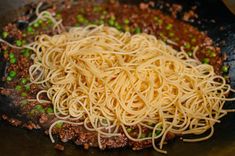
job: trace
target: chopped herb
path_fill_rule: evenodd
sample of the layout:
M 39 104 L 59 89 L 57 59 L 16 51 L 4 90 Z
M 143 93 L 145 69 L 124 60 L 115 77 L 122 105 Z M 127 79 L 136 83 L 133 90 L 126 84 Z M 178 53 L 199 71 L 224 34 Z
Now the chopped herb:
M 203 58 L 202 63 L 205 64 L 209 64 L 210 61 L 209 58 Z
M 36 22 L 32 25 L 36 28 L 40 27 L 39 26 L 39 23 L 37 22 Z
M 167 30 L 171 30 L 173 27 L 173 25 L 171 24 L 167 24 L 166 29 Z
M 28 91 L 30 90 L 30 85 L 25 85 L 25 90 Z
M 223 66 L 222 67 L 222 72 L 224 73 L 228 73 L 229 69 L 229 66 L 225 65 Z
M 126 129 L 129 134 L 132 130 L 132 128 L 128 128 Z
M 49 107 L 50 108 L 47 108 L 46 112 L 49 114 L 53 113 L 53 109 Z
M 216 53 L 214 51 L 210 51 L 209 53 L 210 57 L 216 57 Z
M 148 135 L 148 137 L 152 137 L 152 132 L 149 132 Z
M 129 24 L 131 22 L 127 19 L 124 19 L 124 24 Z
M 191 41 L 193 43 L 197 42 L 196 41 L 196 38 L 192 38 Z
M 22 89 L 23 88 L 19 85 L 18 85 L 15 87 L 16 91 L 21 91 Z
M 15 64 L 17 60 L 15 59 L 17 58 L 11 58 L 10 61 L 11 64 Z
M 21 45 L 22 47 L 22 41 L 20 40 L 16 40 L 16 45 L 20 47 Z
M 93 11 L 95 12 L 99 12 L 103 9 L 99 6 L 94 6 Z
M 9 56 L 10 59 L 15 58 L 15 57 L 14 53 L 10 53 Z
M 115 22 L 115 27 L 119 30 L 123 29 L 122 28 L 122 27 L 119 23 Z
M 78 22 L 81 23 L 85 23 L 86 19 L 82 16 L 84 15 L 79 15 L 81 14 L 77 15 L 77 17 L 76 17 Z
M 34 108 L 34 109 L 39 110 L 43 109 L 42 105 L 36 105 Z
M 29 57 L 30 55 L 29 49 L 25 49 L 21 52 L 24 57 Z
M 60 122 L 56 123 L 55 127 L 60 129 L 61 127 L 62 129 L 63 123 L 64 122 Z
M 21 94 L 22 97 L 26 97 L 27 95 L 27 93 L 23 92 Z
M 110 26 L 114 26 L 115 22 L 115 20 L 114 19 L 110 19 L 109 18 L 108 23 Z
M 135 33 L 138 33 L 136 34 L 141 33 L 141 28 L 137 27 L 135 30 Z
M 143 132 L 140 137 L 141 138 L 145 138 L 146 136 L 145 132 L 144 134 Z
M 34 31 L 32 27 L 30 25 L 28 28 L 27 26 L 27 30 L 29 33 L 33 33 Z
M 175 35 L 174 32 L 170 32 L 169 35 L 171 37 L 173 37 Z
M 10 71 L 9 74 L 10 77 L 13 78 L 16 76 L 16 71 Z
M 2 34 L 3 39 L 4 38 L 7 38 L 9 34 L 8 32 L 4 31 Z
M 161 131 L 162 130 L 156 130 L 155 133 L 156 136 L 160 135 Z
M 9 52 L 6 50 L 4 50 L 3 53 L 5 55 Z
M 26 84 L 27 83 L 27 79 L 26 78 L 22 78 L 21 81 L 22 84 Z
M 190 51 L 186 53 L 189 55 L 187 56 L 192 57 L 193 56 L 193 52 Z
M 8 76 L 7 76 L 6 80 L 8 81 L 12 81 L 12 77 Z
M 21 106 L 23 106 L 27 104 L 28 104 L 28 100 L 26 99 L 20 101 Z
M 43 22 L 40 18 L 37 22 L 40 24 L 44 23 Z
M 184 46 L 187 50 L 188 49 L 191 47 L 190 43 L 186 42 Z

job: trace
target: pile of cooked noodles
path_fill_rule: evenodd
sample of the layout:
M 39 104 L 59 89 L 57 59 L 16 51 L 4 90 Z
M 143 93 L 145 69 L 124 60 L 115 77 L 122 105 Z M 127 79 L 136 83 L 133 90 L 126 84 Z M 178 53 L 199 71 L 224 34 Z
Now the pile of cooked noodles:
M 86 27 L 74 27 L 70 29 L 53 36 L 41 35 L 36 37 L 35 41 L 27 46 L 35 52 L 34 64 L 29 68 L 30 78 L 32 83 L 40 85 L 42 89 L 37 95 L 37 101 L 41 103 L 48 102 L 53 105 L 55 115 L 59 120 L 51 125 L 50 130 L 50 136 L 53 142 L 51 131 L 54 125 L 59 122 L 65 122 L 78 125 L 83 125 L 87 130 L 97 132 L 99 145 L 102 149 L 101 137 L 117 137 L 123 133 L 132 141 L 142 141 L 151 139 L 153 146 L 157 151 L 165 153 L 162 149 L 167 133 L 173 133 L 177 135 L 194 134 L 204 134 L 209 128 L 212 132 L 196 139 L 182 139 L 189 142 L 205 140 L 212 136 L 214 129 L 214 124 L 220 122 L 220 118 L 226 115 L 227 111 L 222 109 L 226 100 L 235 100 L 226 98 L 227 95 L 231 89 L 222 76 L 216 75 L 211 65 L 203 64 L 197 60 L 189 58 L 187 54 L 183 51 L 179 52 L 167 45 L 162 41 L 151 35 L 143 34 L 132 35 L 127 32 L 121 32 L 112 27 L 90 25 Z M 136 130 L 137 135 L 134 135 L 127 129 L 131 127 Z M 47 98 L 41 98 L 41 95 L 46 93 Z M 151 135 L 141 135 L 146 132 L 150 132 Z

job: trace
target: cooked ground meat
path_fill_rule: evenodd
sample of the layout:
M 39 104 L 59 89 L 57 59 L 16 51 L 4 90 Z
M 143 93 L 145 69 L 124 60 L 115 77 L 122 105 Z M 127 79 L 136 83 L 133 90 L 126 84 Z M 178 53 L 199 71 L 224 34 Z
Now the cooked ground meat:
M 200 31 L 188 24 L 178 20 L 176 18 L 165 15 L 159 10 L 154 10 L 149 7 L 155 3 L 141 3 L 139 6 L 123 4 L 111 1 L 106 3 L 90 3 L 87 1 L 83 0 L 72 6 L 65 2 L 63 10 L 58 9 L 54 6 L 50 11 L 55 13 L 57 19 L 63 18 L 63 23 L 66 27 L 73 26 L 80 26 L 90 24 L 103 24 L 115 27 L 121 31 L 128 31 L 132 33 L 139 33 L 143 32 L 152 34 L 168 43 L 176 49 L 184 49 L 190 57 L 193 57 L 193 51 L 197 50 L 196 55 L 202 62 L 211 64 L 214 68 L 217 74 L 221 74 L 221 67 L 223 60 L 220 53 L 220 49 L 214 46 L 212 41 L 205 33 Z M 28 120 L 22 126 L 31 129 L 37 129 L 41 128 L 47 133 L 50 125 L 58 119 L 54 116 L 52 106 L 48 103 L 39 104 L 35 101 L 27 99 L 34 99 L 40 87 L 36 85 L 29 85 L 29 79 L 28 70 L 32 62 L 31 56 L 31 51 L 26 49 L 18 50 L 11 48 L 1 42 L 0 47 L 7 64 L 6 74 L 2 79 L 5 83 L 5 89 L 1 89 L 1 94 L 9 96 L 13 99 L 15 108 L 19 109 L 20 114 L 26 116 Z M 49 20 L 45 22 L 39 21 L 31 26 L 28 25 L 30 17 L 25 16 L 19 17 L 19 21 L 6 25 L 3 29 L 4 31 L 2 37 L 7 41 L 18 46 L 25 44 L 30 43 L 36 35 L 44 33 L 53 35 L 51 21 Z M 82 126 L 77 126 L 69 124 L 57 125 L 53 129 L 53 134 L 58 136 L 62 142 L 74 141 L 77 145 L 83 145 L 86 150 L 91 146 L 98 147 L 97 133 L 88 131 Z M 101 137 L 102 149 L 109 148 L 116 148 L 129 146 L 136 150 L 151 146 L 152 141 L 148 140 L 140 142 L 135 142 L 130 140 L 121 132 L 122 136 L 107 138 Z M 3 120 L 7 120 L 15 126 L 19 126 L 23 123 L 16 119 L 10 119 L 6 116 L 2 116 Z M 180 6 L 175 5 L 172 11 L 174 17 L 182 9 Z M 167 141 L 172 139 L 176 136 L 170 132 L 166 137 Z M 55 148 L 60 150 L 64 149 L 63 145 L 56 144 Z M 132 135 L 135 135 L 134 130 Z

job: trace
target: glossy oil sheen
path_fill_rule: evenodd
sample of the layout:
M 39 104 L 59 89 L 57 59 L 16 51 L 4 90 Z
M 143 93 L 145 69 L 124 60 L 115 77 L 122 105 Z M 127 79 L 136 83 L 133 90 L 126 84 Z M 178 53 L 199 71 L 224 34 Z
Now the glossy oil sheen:
M 13 127 L 2 121 L 0 121 L 0 156 L 91 156 L 89 155 L 98 156 L 149 156 L 153 155 L 157 156 L 162 155 L 150 148 L 139 151 L 133 151 L 127 148 L 102 151 L 96 148 L 93 148 L 86 150 L 71 143 L 65 143 L 65 151 L 61 152 L 54 149 L 53 145 L 50 141 L 49 137 L 44 134 L 40 131 L 29 131 L 24 129 Z M 218 0 L 208 0 L 202 3 L 202 1 L 194 1 L 174 0 L 168 0 L 168 2 L 176 2 L 183 4 L 184 8 L 189 8 L 194 5 L 198 5 L 200 19 L 202 24 L 196 23 L 192 24 L 202 30 L 207 30 L 212 38 L 218 43 L 222 40 L 226 41 L 225 45 L 221 45 L 222 51 L 223 52 L 228 54 L 229 58 L 227 62 L 231 65 L 230 72 L 231 79 L 235 81 L 235 64 L 233 63 L 235 56 L 235 26 L 231 24 L 235 22 L 235 17 L 224 7 L 222 2 Z M 222 123 L 215 126 L 215 132 L 212 138 L 206 141 L 198 143 L 183 143 L 179 138 L 169 142 L 165 147 L 168 152 L 168 156 L 235 156 L 235 112 L 234 114 L 230 114 L 222 119 Z M 11 21 L 17 17 L 24 10 L 23 6 L 31 2 L 28 0 L 0 0 L 0 26 L 3 26 L 7 22 Z M 6 112 L 14 116 L 16 110 L 10 110 L 8 106 L 10 102 L 6 97 L 0 97 L 0 114 Z M 231 108 L 235 108 L 235 104 L 227 102 L 226 107 Z M 140 0 L 130 0 L 129 3 L 136 3 Z M 216 23 L 209 21 L 212 19 L 216 19 Z M 220 26 L 227 28 L 221 31 Z

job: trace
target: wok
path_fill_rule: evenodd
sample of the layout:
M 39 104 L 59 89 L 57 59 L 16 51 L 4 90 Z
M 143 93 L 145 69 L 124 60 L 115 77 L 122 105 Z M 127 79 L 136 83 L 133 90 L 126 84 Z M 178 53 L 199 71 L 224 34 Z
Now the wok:
M 0 156 L 25 156 L 29 155 L 38 156 L 42 155 L 45 156 L 64 155 L 68 156 L 77 155 L 93 155 L 98 156 L 100 155 L 105 156 L 111 155 L 116 156 L 121 155 L 132 156 L 138 156 L 161 155 L 151 148 L 138 151 L 133 151 L 127 148 L 108 150 L 102 151 L 97 148 L 92 148 L 88 150 L 84 150 L 82 147 L 76 146 L 70 143 L 65 143 L 65 150 L 62 152 L 55 150 L 49 138 L 40 131 L 29 131 L 25 129 L 13 127 L 2 121 L 0 121 Z M 231 65 L 230 69 L 231 85 L 235 86 L 235 25 L 235 18 L 220 0 L 209 0 L 205 1 L 195 0 L 188 1 L 182 0 L 170 0 L 164 1 L 158 0 L 157 4 L 176 3 L 183 5 L 184 10 L 190 9 L 193 6 L 197 6 L 197 12 L 200 18 L 191 24 L 203 31 L 207 31 L 209 35 L 221 48 L 223 53 L 228 54 L 228 59 L 226 63 Z M 193 156 L 199 155 L 208 156 L 231 156 L 235 155 L 235 113 L 228 115 L 222 119 L 222 123 L 215 126 L 215 132 L 212 138 L 206 141 L 197 143 L 184 143 L 178 139 L 169 142 L 167 146 L 165 146 L 169 156 L 177 155 L 188 156 L 188 155 Z M 30 3 L 35 2 L 35 0 L 0 0 L 0 27 L 1 27 L 8 22 L 12 21 L 18 16 L 25 12 L 25 7 Z M 10 102 L 6 97 L 0 97 L 0 114 L 8 112 L 7 113 L 14 116 L 16 110 L 9 110 L 8 106 Z M 135 5 L 142 1 L 139 0 L 129 0 L 128 3 Z M 2 75 L 4 71 L 4 65 L 0 66 Z M 167 12 L 163 6 L 162 10 Z M 121 2 L 126 2 L 128 1 L 122 0 Z M 161 7 L 158 4 L 156 8 Z M 230 104 L 230 108 L 234 107 Z

